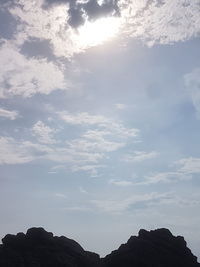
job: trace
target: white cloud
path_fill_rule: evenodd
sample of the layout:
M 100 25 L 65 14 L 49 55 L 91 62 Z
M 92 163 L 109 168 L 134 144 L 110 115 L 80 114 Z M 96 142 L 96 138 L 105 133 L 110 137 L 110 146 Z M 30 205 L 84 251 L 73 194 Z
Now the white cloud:
M 194 174 L 200 174 L 200 158 L 195 158 L 189 157 L 191 158 L 187 158 L 181 159 L 175 162 L 174 165 L 176 168 L 174 171 L 166 172 L 155 173 L 155 174 L 145 176 L 143 181 L 139 182 L 134 184 L 138 185 L 144 185 L 160 183 L 160 182 L 169 183 L 180 181 L 184 181 L 190 180 L 192 179 Z
M 59 112 L 58 115 L 59 115 L 61 119 L 63 119 L 66 123 L 74 125 L 98 125 L 102 127 L 104 127 L 111 122 L 110 120 L 101 115 L 92 115 L 86 112 L 84 112 L 76 114 L 72 114 L 68 112 L 64 111 L 65 112 Z
M 125 143 L 119 142 L 115 142 L 109 141 L 104 138 L 103 138 L 99 140 L 92 139 L 94 140 L 87 140 L 83 135 L 83 138 L 76 139 L 69 143 L 70 148 L 74 150 L 93 152 L 98 151 L 102 153 L 106 152 L 110 152 L 115 151 L 124 146 L 125 146 Z
M 120 103 L 116 103 L 115 106 L 117 109 L 122 110 L 126 109 L 127 106 L 124 104 Z
M 146 179 L 143 182 L 135 183 L 139 185 L 144 185 L 160 183 L 160 182 L 165 183 L 170 183 L 177 182 L 179 180 L 190 180 L 191 178 L 191 176 L 187 174 L 182 173 L 178 171 L 170 172 L 162 172 L 149 175 L 148 175 L 144 177 Z
M 15 36 L 16 40 L 16 44 L 20 45 L 31 38 L 31 37 L 40 39 L 40 40 L 44 39 L 49 40 L 52 46 L 54 54 L 58 57 L 71 57 L 73 54 L 82 51 L 81 47 L 79 47 L 78 42 L 79 37 L 73 29 L 69 26 L 67 22 L 68 18 L 68 5 L 66 4 L 57 5 L 49 9 L 42 8 L 43 0 L 32 1 L 22 0 L 18 0 L 19 5 L 13 7 L 9 10 L 11 14 L 17 18 L 21 23 L 18 27 L 18 30 Z
M 98 176 L 98 168 L 102 168 L 106 166 L 102 165 L 98 165 L 92 164 L 94 165 L 75 165 L 72 167 L 72 171 L 76 172 L 81 171 L 85 171 L 89 173 L 90 173 L 91 177 L 95 177 Z
M 0 108 L 0 117 L 6 118 L 11 120 L 15 120 L 19 115 L 17 111 L 12 110 L 11 112 L 11 110 L 7 110 L 2 108 Z
M 18 141 L 11 137 L 0 137 L 0 144 L 1 148 L 0 159 L 0 164 L 17 164 L 30 162 L 36 160 L 46 160 L 63 164 L 70 165 L 71 168 L 75 168 L 77 166 L 81 168 L 88 165 L 88 163 L 93 164 L 99 161 L 103 156 L 98 153 L 92 153 L 77 151 L 73 150 L 67 146 L 62 144 L 61 143 L 62 147 L 54 144 L 51 145 L 51 147 L 47 144 L 34 143 L 29 141 L 19 140 Z M 92 166 L 89 170 L 91 171 Z
M 137 137 L 139 133 L 139 129 L 130 128 L 126 128 L 121 122 L 115 121 L 110 118 L 100 115 L 92 115 L 86 112 L 75 114 L 70 113 L 66 112 L 59 112 L 58 115 L 65 123 L 80 127 L 86 130 L 82 135 L 75 139 L 66 143 L 70 149 L 76 153 L 87 153 L 92 155 L 97 152 L 102 158 L 106 157 L 107 153 L 116 151 L 123 147 L 125 147 L 132 139 Z M 82 170 L 88 170 L 93 176 L 96 175 L 96 170 L 98 166 L 99 169 L 99 164 L 92 166 L 89 164 L 83 166 L 79 164 L 74 166 L 73 170 L 77 171 Z M 101 168 L 103 166 L 100 164 Z
M 138 1 L 130 1 L 122 0 L 121 4 L 124 8 L 122 9 L 122 13 L 126 21 L 124 28 L 132 37 L 138 37 L 140 38 L 150 45 L 152 45 L 156 43 L 167 44 L 175 42 L 187 40 L 191 38 L 199 35 L 200 31 L 200 15 L 199 0 L 187 1 L 183 0 L 153 1 L 143 0 L 145 1 L 136 0 Z
M 45 144 L 54 144 L 58 142 L 53 138 L 53 134 L 57 131 L 56 130 L 51 128 L 43 123 L 42 121 L 38 121 L 37 124 L 36 122 L 32 128 L 33 135 L 37 137 L 38 141 Z
M 159 153 L 155 151 L 149 152 L 139 151 L 135 151 L 133 155 L 131 154 L 125 155 L 123 159 L 123 161 L 130 162 L 143 162 L 141 161 L 152 159 L 158 157 Z
M 119 180 L 111 179 L 109 182 L 109 184 L 116 185 L 116 186 L 120 186 L 124 187 L 133 185 L 134 183 L 130 181 L 123 180 Z
M 154 0 L 156 1 L 140 0 L 120 0 L 119 5 L 121 16 L 120 18 L 107 18 L 114 20 L 113 24 L 112 31 L 116 28 L 119 32 L 119 36 L 123 36 L 122 40 L 131 38 L 139 38 L 149 45 L 152 45 L 156 43 L 167 44 L 179 41 L 183 41 L 199 35 L 200 31 L 200 19 L 199 0 L 188 1 L 182 0 L 170 0 L 166 1 Z M 69 58 L 74 55 L 97 43 L 95 39 L 88 44 L 88 39 L 92 39 L 88 34 L 88 29 L 86 25 L 82 30 L 76 31 L 69 26 L 68 22 L 68 5 L 63 3 L 48 9 L 42 8 L 43 0 L 32 1 L 18 0 L 19 5 L 11 7 L 9 10 L 13 16 L 15 16 L 20 24 L 15 35 L 17 45 L 20 45 L 31 38 L 45 39 L 50 41 L 54 54 L 58 57 L 63 56 Z M 93 33 L 95 33 L 94 25 L 92 24 Z M 99 27 L 98 20 L 95 24 Z
M 120 215 L 126 212 L 141 211 L 141 209 L 144 215 L 144 208 L 145 212 L 154 208 L 158 209 L 159 205 L 163 210 L 163 205 L 169 206 L 188 207 L 196 206 L 200 205 L 199 195 L 197 196 L 193 196 L 187 197 L 177 196 L 177 193 L 173 192 L 167 192 L 161 193 L 155 192 L 151 192 L 151 193 L 135 195 L 122 198 L 93 200 L 91 202 L 92 205 L 94 205 L 94 211 L 104 212 L 112 214 Z
M 200 68 L 196 68 L 198 69 L 194 69 L 191 73 L 186 74 L 184 77 L 186 87 L 190 97 L 191 97 L 193 104 L 199 114 L 200 114 Z
M 31 141 L 17 141 L 13 139 L 8 149 L 12 155 L 14 149 L 19 154 L 24 151 L 25 154 L 29 160 L 26 161 L 39 160 L 45 160 L 55 162 L 60 165 L 65 169 L 69 169 L 73 172 L 83 171 L 88 172 L 91 176 L 96 177 L 99 169 L 106 167 L 105 159 L 109 160 L 113 153 L 126 146 L 134 138 L 136 138 L 139 131 L 135 129 L 126 128 L 121 122 L 117 122 L 100 115 L 98 116 L 91 115 L 87 113 L 83 113 L 79 114 L 69 114 L 70 119 L 66 122 L 82 128 L 77 138 L 69 140 L 62 137 L 58 139 L 54 134 L 58 131 L 50 127 L 41 121 L 36 122 L 30 130 L 30 132 L 36 139 L 35 144 Z M 9 161 L 6 156 L 6 161 L 9 162 Z M 56 171 L 56 169 L 52 169 L 52 171 Z M 60 115 L 63 120 L 62 114 Z M 2 155 L 3 158 L 6 155 Z
M 144 207 L 153 206 L 151 205 L 156 205 L 162 201 L 162 202 L 166 200 L 167 199 L 169 199 L 170 195 L 169 193 L 165 193 L 161 194 L 155 192 L 151 192 L 153 193 L 136 195 L 122 199 L 118 199 L 112 200 L 114 199 L 108 200 L 93 200 L 92 202 L 96 207 L 98 209 L 102 212 L 114 213 L 115 214 L 120 214 L 132 208 L 134 208 L 134 205 L 141 205 Z
M 200 172 L 200 158 L 195 158 L 192 157 L 188 158 L 184 158 L 176 162 L 176 164 L 180 166 L 179 171 L 180 173 L 187 174 L 199 174 Z
M 122 138 L 134 137 L 138 136 L 139 132 L 139 130 L 134 128 L 128 128 L 124 127 L 122 123 L 118 122 L 115 121 L 111 119 L 101 115 L 92 115 L 86 112 L 84 112 L 76 114 L 72 114 L 68 112 L 64 111 L 65 112 L 58 112 L 59 117 L 63 120 L 68 124 L 77 125 L 87 126 L 91 126 L 93 125 L 99 128 L 103 128 L 105 130 L 98 132 L 97 132 L 93 134 L 100 135 L 106 135 L 114 133 L 115 134 Z
M 29 162 L 33 160 L 33 159 L 32 155 L 29 154 L 24 146 L 20 142 L 16 142 L 13 138 L 9 137 L 0 137 L 0 145 L 1 149 L 0 158 L 0 164 L 20 164 Z
M 57 89 L 67 89 L 67 87 L 64 76 L 63 71 L 59 66 L 52 62 L 49 62 L 45 59 L 38 59 L 34 58 L 28 59 L 19 52 L 18 49 L 8 42 L 6 42 L 0 49 L 1 66 L 0 67 L 0 98 L 4 98 L 16 95 L 20 95 L 24 97 L 30 97 L 36 93 L 45 94 L 49 94 L 53 91 Z

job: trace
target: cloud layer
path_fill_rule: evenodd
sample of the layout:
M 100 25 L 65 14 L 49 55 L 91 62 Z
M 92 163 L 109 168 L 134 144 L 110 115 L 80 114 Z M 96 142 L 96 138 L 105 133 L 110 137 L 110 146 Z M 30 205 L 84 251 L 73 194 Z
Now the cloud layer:
M 73 125 L 79 132 L 78 136 L 71 139 L 61 137 L 65 132 L 65 127 L 60 127 L 60 130 L 52 128 L 47 124 L 40 120 L 35 123 L 29 130 L 34 139 L 30 140 L 25 140 L 21 139 L 17 140 L 12 137 L 4 136 L 1 137 L 1 143 L 2 147 L 6 153 L 2 153 L 1 164 L 13 164 L 26 163 L 35 160 L 45 160 L 64 165 L 66 169 L 70 169 L 73 171 L 84 171 L 88 172 L 93 176 L 97 174 L 97 170 L 105 167 L 104 159 L 109 157 L 109 153 L 117 151 L 122 148 L 127 146 L 132 138 L 137 138 L 140 130 L 125 127 L 122 123 L 103 116 L 86 113 L 73 114 L 65 111 L 65 112 L 57 112 L 57 119 L 63 121 L 66 125 Z

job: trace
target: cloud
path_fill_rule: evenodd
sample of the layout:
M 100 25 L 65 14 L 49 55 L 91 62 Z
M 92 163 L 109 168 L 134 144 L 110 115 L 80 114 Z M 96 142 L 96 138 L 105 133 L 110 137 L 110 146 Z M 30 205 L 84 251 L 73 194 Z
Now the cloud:
M 111 179 L 109 182 L 109 184 L 116 185 L 116 186 L 120 186 L 124 187 L 133 185 L 134 183 L 130 181 L 123 180 L 119 180 Z
M 180 173 L 189 174 L 199 174 L 200 172 L 200 158 L 195 158 L 192 157 L 188 158 L 184 158 L 176 162 L 177 165 L 180 166 L 179 171 Z
M 32 1 L 18 0 L 19 5 L 12 5 L 8 10 L 18 22 L 17 30 L 13 38 L 14 42 L 19 46 L 33 38 L 44 41 L 45 40 L 49 41 L 55 56 L 70 58 L 76 53 L 82 52 L 87 48 L 97 44 L 94 42 L 90 44 L 82 42 L 84 38 L 79 30 L 74 30 L 73 27 L 82 26 L 86 20 L 86 25 L 88 21 L 99 20 L 103 18 L 115 18 L 120 15 L 120 30 L 119 34 L 122 42 L 135 38 L 143 40 L 147 45 L 151 46 L 155 44 L 168 44 L 180 41 L 184 41 L 194 37 L 199 36 L 200 30 L 199 15 L 200 13 L 198 0 L 189 1 L 177 0 L 162 1 L 158 0 L 153 1 L 145 0 L 129 0 L 110 0 L 100 1 L 94 0 L 82 1 L 46 0 L 46 8 L 43 0 Z
M 16 164 L 27 163 L 36 160 L 46 160 L 63 164 L 67 167 L 73 168 L 75 166 L 83 166 L 89 164 L 95 163 L 104 156 L 99 153 L 91 153 L 74 150 L 63 144 L 63 143 L 59 146 L 53 143 L 50 147 L 49 144 L 32 143 L 34 142 L 21 140 L 17 140 L 11 137 L 5 137 L 1 136 L 0 139 L 1 152 L 0 157 L 0 164 Z
M 73 27 L 77 27 L 83 24 L 87 20 L 93 20 L 107 16 L 121 16 L 123 20 L 123 25 L 124 31 L 133 37 L 140 38 L 150 45 L 157 43 L 166 44 L 189 39 L 192 37 L 199 35 L 200 31 L 199 14 L 200 13 L 198 0 L 190 1 L 176 0 L 162 1 L 158 0 L 154 1 L 144 0 L 145 1 L 137 0 L 138 1 L 133 0 L 129 1 L 125 0 L 109 0 L 101 1 L 101 5 L 97 0 L 80 1 L 66 0 L 46 0 L 46 4 L 52 5 L 59 4 L 68 3 L 69 7 L 68 12 L 68 23 Z
M 128 1 L 124 0 L 119 3 L 121 3 L 121 11 L 122 17 L 126 18 L 127 22 L 124 27 L 129 34 L 133 37 L 140 38 L 146 43 L 151 46 L 157 43 L 164 44 L 168 44 L 180 41 L 184 41 L 189 39 L 193 37 L 199 36 L 200 30 L 200 17 L 199 0 L 189 1 L 177 0 L 159 1 L 161 0 L 151 1 L 146 0 L 142 1 L 139 0 L 135 1 Z
M 20 164 L 29 162 L 33 160 L 33 159 L 32 155 L 29 154 L 25 146 L 19 142 L 16 142 L 13 138 L 9 137 L 0 137 L 0 145 L 1 149 L 0 158 L 0 164 Z
M 61 132 L 61 138 L 56 136 L 57 130 L 48 126 L 47 124 L 39 120 L 29 129 L 30 135 L 35 137 L 34 141 L 16 140 L 11 137 L 4 138 L 6 146 L 7 154 L 3 152 L 1 163 L 14 164 L 39 160 L 54 162 L 62 166 L 65 170 L 69 169 L 73 172 L 83 171 L 88 173 L 94 177 L 98 175 L 98 170 L 106 167 L 104 160 L 109 160 L 113 153 L 126 146 L 133 138 L 137 138 L 138 130 L 134 129 L 126 128 L 122 123 L 100 115 L 95 116 L 88 113 L 72 114 L 60 112 L 62 113 L 54 113 L 58 115 L 58 119 L 64 120 L 66 124 L 72 125 L 75 127 L 81 127 L 77 133 L 76 138 L 66 139 L 65 135 Z M 16 160 L 10 160 L 8 155 L 12 155 Z M 60 131 L 65 131 L 65 127 L 61 126 Z M 52 171 L 55 171 L 55 167 Z
M 143 181 L 135 184 L 138 185 L 145 185 L 161 183 L 171 183 L 176 182 L 180 180 L 191 180 L 191 176 L 187 174 L 182 173 L 178 171 L 174 171 L 170 172 L 163 172 L 157 173 L 150 175 L 146 175 L 144 178 L 146 179 Z
M 74 211 L 89 211 L 97 213 L 106 213 L 112 215 L 121 215 L 127 213 L 138 215 L 142 212 L 141 214 L 146 214 L 151 213 L 155 211 L 158 212 L 157 215 L 160 214 L 160 208 L 163 209 L 163 207 L 172 207 L 176 206 L 176 208 L 191 207 L 196 207 L 200 205 L 199 195 L 195 195 L 187 197 L 177 196 L 177 193 L 173 192 L 166 192 L 162 193 L 154 192 L 150 192 L 152 193 L 141 194 L 124 197 L 113 198 L 107 199 L 104 196 L 104 199 L 100 199 L 86 200 L 84 204 L 80 203 L 66 207 L 65 210 Z M 88 194 L 87 192 L 83 192 L 84 194 Z
M 115 105 L 116 109 L 121 110 L 127 109 L 125 108 L 128 107 L 124 104 L 120 103 L 116 103 Z
M 81 127 L 81 131 L 85 130 L 82 135 L 75 139 L 67 142 L 68 147 L 75 153 L 87 153 L 92 155 L 97 152 L 99 156 L 100 154 L 102 158 L 108 158 L 107 153 L 115 152 L 124 147 L 134 138 L 138 138 L 139 131 L 138 129 L 130 128 L 125 127 L 121 122 L 115 121 L 110 118 L 100 115 L 93 115 L 86 112 L 75 114 L 70 113 L 66 112 L 60 112 L 56 114 L 58 114 L 59 118 L 63 120 L 67 124 L 72 125 L 76 127 Z M 104 164 L 97 164 L 93 165 L 89 164 L 83 165 L 78 164 L 73 167 L 73 170 L 77 171 L 84 170 L 90 171 L 92 176 L 96 176 L 96 172 L 98 167 L 104 167 Z
M 0 109 L 0 117 L 7 118 L 7 119 L 14 120 L 19 116 L 18 111 L 14 111 L 14 110 L 12 111 L 1 108 Z
M 184 78 L 185 83 L 187 90 L 188 93 L 192 100 L 194 106 L 199 115 L 200 115 L 200 68 L 196 68 L 191 72 L 185 75 Z
M 120 214 L 124 212 L 134 208 L 139 209 L 148 207 L 153 205 L 157 205 L 159 203 L 163 202 L 168 199 L 171 198 L 171 193 L 165 193 L 161 194 L 159 193 L 154 192 L 147 194 L 143 194 L 131 196 L 123 199 L 107 200 L 93 200 L 92 202 L 98 210 L 102 212 L 106 212 L 114 214 Z
M 66 4 L 66 2 L 69 6 L 68 14 L 69 16 L 68 21 L 69 25 L 76 28 L 77 27 L 85 23 L 86 20 L 94 20 L 101 17 L 112 16 L 120 15 L 119 14 L 118 0 L 109 0 L 101 1 L 101 3 L 97 0 L 80 1 L 74 0 L 46 0 L 46 4 L 45 7 L 48 5 L 53 5 Z
M 139 130 L 135 128 L 128 128 L 124 127 L 122 123 L 118 122 L 116 122 L 113 120 L 101 115 L 93 115 L 86 112 L 84 112 L 76 114 L 71 114 L 65 111 L 63 112 L 58 112 L 59 117 L 67 123 L 72 125 L 91 126 L 93 125 L 99 128 L 101 128 L 105 130 L 103 131 L 99 131 L 99 129 L 96 131 L 91 132 L 87 133 L 89 138 L 89 133 L 92 134 L 97 136 L 101 135 L 101 136 L 105 135 L 114 134 L 122 138 L 137 137 L 139 133 Z
M 168 206 L 189 207 L 196 206 L 200 205 L 199 195 L 186 197 L 179 196 L 174 192 L 166 192 L 162 193 L 154 192 L 150 192 L 152 193 L 133 195 L 135 196 L 130 196 L 122 198 L 108 199 L 92 200 L 90 204 L 94 205 L 94 210 L 105 213 L 120 215 L 126 212 L 141 211 L 144 213 L 144 208 L 146 212 L 155 208 L 158 210 L 159 207 Z
M 110 121 L 106 118 L 104 116 L 98 115 L 90 115 L 89 113 L 85 112 L 80 113 L 76 114 L 71 114 L 65 111 L 63 112 L 59 112 L 58 115 L 59 115 L 61 119 L 63 119 L 66 123 L 74 125 L 98 125 L 103 127 L 109 123 Z
M 49 94 L 53 91 L 59 89 L 67 89 L 67 87 L 62 69 L 59 68 L 59 66 L 52 62 L 49 62 L 45 59 L 36 59 L 34 58 L 28 59 L 19 52 L 17 48 L 12 45 L 7 41 L 0 49 L 1 66 L 0 69 L 0 98 L 6 98 L 17 95 L 20 95 L 24 97 L 30 97 L 38 93 L 43 94 Z
M 151 159 L 156 158 L 159 154 L 159 153 L 155 151 L 149 152 L 139 151 L 135 151 L 133 155 L 131 154 L 126 155 L 123 157 L 123 161 L 128 162 L 142 162 L 142 161 Z
M 151 175 L 148 175 L 144 177 L 144 181 L 138 182 L 140 183 L 135 183 L 135 185 L 145 185 L 161 183 L 171 183 L 179 181 L 184 181 L 191 180 L 195 174 L 200 174 L 200 158 L 196 158 L 190 157 L 188 158 L 184 158 L 177 161 L 173 164 L 176 168 L 174 171 L 156 173 Z
M 98 139 L 87 139 L 87 137 L 83 136 L 82 138 L 76 139 L 69 143 L 70 148 L 74 150 L 87 151 L 96 152 L 94 151 L 105 152 L 110 152 L 115 151 L 125 146 L 125 143 L 121 142 L 116 142 L 110 141 L 103 137 L 102 137 Z
M 98 168 L 102 168 L 106 166 L 102 165 L 98 165 L 92 164 L 94 165 L 81 165 L 83 166 L 79 165 L 80 166 L 76 165 L 78 166 L 74 165 L 72 168 L 72 171 L 75 172 L 84 171 L 88 172 L 91 176 L 92 177 L 97 177 L 98 175 Z
M 57 131 L 56 130 L 51 128 L 43 123 L 42 121 L 38 121 L 37 124 L 36 122 L 32 128 L 33 135 L 37 137 L 38 141 L 45 144 L 54 144 L 58 142 L 53 138 L 53 134 Z
M 81 52 L 82 48 L 78 42 L 79 37 L 75 31 L 69 26 L 68 21 L 68 6 L 64 4 L 57 5 L 50 9 L 42 9 L 43 1 L 41 0 L 34 1 L 18 0 L 19 5 L 13 6 L 9 8 L 9 11 L 19 23 L 17 30 L 13 38 L 14 43 L 19 47 L 23 45 L 26 42 L 30 42 L 31 39 L 35 39 L 43 41 L 45 40 L 49 41 L 50 45 L 55 56 L 59 57 L 63 57 L 69 58 L 75 53 Z

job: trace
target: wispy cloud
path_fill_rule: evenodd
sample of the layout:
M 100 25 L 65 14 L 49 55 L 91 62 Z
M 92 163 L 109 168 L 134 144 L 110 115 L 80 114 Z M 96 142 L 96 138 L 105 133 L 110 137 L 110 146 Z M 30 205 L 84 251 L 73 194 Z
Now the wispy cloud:
M 191 180 L 195 174 L 199 174 L 200 172 L 200 158 L 195 158 L 189 157 L 191 158 L 185 158 L 175 161 L 173 165 L 175 169 L 176 170 L 157 173 L 145 176 L 143 181 L 134 184 L 139 185 L 144 185 L 162 183 L 171 183 L 179 181 L 184 181 Z
M 106 200 L 93 200 L 91 203 L 95 206 L 95 210 L 97 210 L 100 212 L 112 214 L 120 215 L 126 212 L 131 212 L 135 211 L 146 210 L 165 205 L 172 206 L 176 205 L 177 206 L 181 207 L 190 206 L 195 206 L 200 205 L 199 195 L 197 196 L 193 196 L 182 198 L 184 197 L 178 196 L 173 192 L 157 193 L 159 192 L 150 192 L 152 193 L 144 194 L 140 194 L 123 198 L 114 199 Z
M 125 155 L 122 160 L 126 162 L 144 162 L 142 161 L 153 159 L 159 156 L 159 153 L 155 151 L 148 152 L 142 151 L 134 151 L 134 153 L 132 154 Z
M 53 134 L 57 131 L 56 130 L 51 128 L 43 123 L 42 121 L 39 121 L 33 125 L 32 130 L 33 135 L 36 137 L 39 142 L 46 144 L 54 144 L 58 142 L 53 138 Z
M 87 172 L 93 177 L 99 176 L 98 175 L 99 170 L 106 167 L 105 159 L 109 160 L 110 155 L 128 144 L 132 138 L 136 138 L 139 131 L 135 129 L 126 128 L 121 122 L 114 121 L 103 116 L 95 116 L 88 113 L 84 113 L 80 115 L 70 114 L 70 120 L 65 121 L 65 116 L 64 119 L 59 113 L 59 118 L 66 123 L 74 125 L 76 127 L 81 127 L 77 138 L 71 139 L 66 138 L 61 132 L 66 130 L 64 128 L 60 128 L 61 133 L 60 133 L 61 138 L 58 139 L 57 130 L 49 126 L 49 122 L 47 123 L 38 120 L 29 130 L 34 139 L 34 141 L 17 140 L 11 137 L 2 137 L 2 141 L 7 152 L 1 155 L 2 159 L 1 164 L 7 163 L 8 164 L 15 164 L 28 162 L 36 160 L 47 160 L 52 162 L 56 162 L 59 166 L 50 170 L 54 172 L 61 166 L 64 170 L 69 169 L 73 172 L 84 171 L 82 172 Z M 8 155 L 12 155 L 11 159 Z
M 59 112 L 58 115 L 59 115 L 61 119 L 63 119 L 66 123 L 74 125 L 98 125 L 102 127 L 104 127 L 111 122 L 110 120 L 101 115 L 92 115 L 86 112 L 85 112 L 74 114 L 64 111 L 63 112 Z
M 115 105 L 116 109 L 121 110 L 127 109 L 125 108 L 128 107 L 124 104 L 120 103 L 116 103 Z
M 75 172 L 81 171 L 85 171 L 89 173 L 90 173 L 91 177 L 95 177 L 98 176 L 98 169 L 101 168 L 105 167 L 105 165 L 94 165 L 96 164 L 90 165 L 85 164 L 83 165 L 75 165 L 72 167 L 72 171 Z
M 130 186 L 134 184 L 132 181 L 122 180 L 111 179 L 110 181 L 109 179 L 109 184 L 112 184 L 113 185 L 125 187 Z
M 187 174 L 196 174 L 200 173 L 200 158 L 196 158 L 190 157 L 188 158 L 184 158 L 180 160 L 175 163 L 176 165 L 180 166 L 179 171 L 180 173 Z
M 135 128 L 126 128 L 122 123 L 118 122 L 115 121 L 111 119 L 101 115 L 95 115 L 85 112 L 74 114 L 69 113 L 69 112 L 64 111 L 62 112 L 58 112 L 59 117 L 68 124 L 75 125 L 89 126 L 93 125 L 99 128 L 105 129 L 103 130 L 105 131 L 96 132 L 97 135 L 106 135 L 114 133 L 115 134 L 122 138 L 133 137 L 137 137 L 139 133 L 139 130 Z
M 135 207 L 137 210 L 137 206 L 144 207 L 142 208 L 147 207 L 153 205 L 153 204 L 157 204 L 164 201 L 170 197 L 171 193 L 165 193 L 161 194 L 159 193 L 154 192 L 147 194 L 143 194 L 131 196 L 123 199 L 107 200 L 93 200 L 92 202 L 96 207 L 99 211 L 104 212 L 112 213 L 116 214 L 120 214 L 130 209 Z
M 6 109 L 0 108 L 0 117 L 7 118 L 5 119 L 15 120 L 18 116 L 19 118 L 19 115 L 18 111 L 12 110 L 13 111 L 9 110 Z
M 0 137 L 0 145 L 1 149 L 0 158 L 0 164 L 20 164 L 29 162 L 33 160 L 33 156 L 30 154 L 28 152 L 25 145 L 23 143 L 17 142 L 13 138 L 9 137 Z

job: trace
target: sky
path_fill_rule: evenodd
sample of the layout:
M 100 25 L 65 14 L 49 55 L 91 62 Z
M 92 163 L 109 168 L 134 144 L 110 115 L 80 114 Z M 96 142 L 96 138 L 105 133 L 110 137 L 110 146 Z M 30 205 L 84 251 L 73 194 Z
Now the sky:
M 0 0 L 0 9 L 0 174 L 0 238 L 9 233 L 25 232 L 31 226 L 41 226 L 57 235 L 64 235 L 79 242 L 85 249 L 99 253 L 103 256 L 116 249 L 132 235 L 136 235 L 141 228 L 149 230 L 163 227 L 169 228 L 174 235 L 183 235 L 193 253 L 200 258 L 200 179 L 200 147 L 199 143 L 200 121 L 200 0 L 32 0 Z

